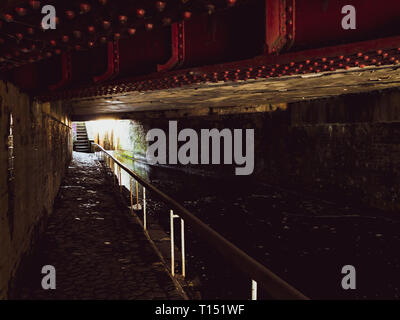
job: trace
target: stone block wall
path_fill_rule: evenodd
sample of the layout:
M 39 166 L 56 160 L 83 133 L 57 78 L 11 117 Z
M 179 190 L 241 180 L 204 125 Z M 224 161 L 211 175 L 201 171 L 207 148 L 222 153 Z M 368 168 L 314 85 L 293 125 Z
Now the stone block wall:
M 14 86 L 8 83 L 0 81 L 0 299 L 7 298 L 7 293 L 12 279 L 22 258 L 27 254 L 43 228 L 47 217 L 51 213 L 54 199 L 58 192 L 65 169 L 71 158 L 72 152 L 72 138 L 69 118 L 59 103 L 40 103 L 32 101 L 30 97 L 22 93 Z M 14 151 L 13 171 L 11 176 L 9 172 L 10 164 L 9 159 L 8 137 L 10 133 L 10 115 L 12 115 L 13 123 L 12 127 Z
M 397 88 L 383 91 L 346 95 L 324 99 L 306 101 L 276 106 L 242 107 L 213 109 L 203 108 L 136 114 L 129 115 L 133 122 L 132 126 L 140 133 L 132 143 L 132 154 L 143 154 L 146 145 L 145 136 L 150 128 L 160 128 L 168 132 L 168 120 L 178 120 L 178 129 L 191 128 L 198 132 L 203 128 L 244 128 L 255 128 L 255 170 L 251 177 L 235 177 L 231 166 L 214 165 L 202 166 L 172 166 L 179 169 L 195 172 L 223 175 L 233 180 L 244 179 L 252 179 L 299 190 L 312 194 L 342 201 L 352 202 L 393 213 L 400 209 L 400 92 Z

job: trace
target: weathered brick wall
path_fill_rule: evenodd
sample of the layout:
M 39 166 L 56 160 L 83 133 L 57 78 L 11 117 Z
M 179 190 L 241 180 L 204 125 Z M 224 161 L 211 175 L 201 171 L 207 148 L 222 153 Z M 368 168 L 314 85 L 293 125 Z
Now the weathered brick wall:
M 28 96 L 19 92 L 17 88 L 12 85 L 0 81 L 0 299 L 6 298 L 10 282 L 23 256 L 29 252 L 32 244 L 43 227 L 47 216 L 51 213 L 54 199 L 58 191 L 65 168 L 71 157 L 72 148 L 70 130 L 70 122 L 59 104 L 41 104 L 31 101 Z M 8 178 L 8 141 L 10 112 L 13 116 L 14 156 L 14 179 L 11 184 Z

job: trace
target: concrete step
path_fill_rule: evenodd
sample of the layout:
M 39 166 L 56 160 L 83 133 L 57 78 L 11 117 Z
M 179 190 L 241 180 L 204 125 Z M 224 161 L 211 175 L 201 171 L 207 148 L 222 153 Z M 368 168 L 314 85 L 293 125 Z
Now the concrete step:
M 76 140 L 74 143 L 74 147 L 76 151 L 81 152 L 85 152 L 89 153 L 91 151 L 88 138 L 87 131 L 85 123 L 77 123 L 76 126 Z

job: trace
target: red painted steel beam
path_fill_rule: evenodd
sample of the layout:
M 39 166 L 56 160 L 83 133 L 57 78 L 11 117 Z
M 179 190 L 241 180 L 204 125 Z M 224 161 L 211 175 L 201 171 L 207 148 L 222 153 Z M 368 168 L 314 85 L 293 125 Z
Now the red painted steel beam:
M 13 13 L 15 22 L 8 22 L 2 18 L 3 27 L 0 31 L 0 68 L 10 74 L 9 79 L 21 79 L 22 70 L 15 67 L 34 62 L 34 68 L 25 68 L 33 74 L 29 78 L 38 86 L 31 86 L 34 94 L 46 90 L 48 82 L 42 80 L 57 78 L 55 63 L 60 63 L 54 57 L 63 52 L 73 52 L 74 77 L 69 87 L 85 85 L 87 89 L 79 94 L 110 92 L 107 86 L 99 86 L 98 83 L 111 80 L 119 86 L 114 92 L 128 90 L 155 90 L 200 82 L 245 80 L 262 77 L 318 72 L 355 66 L 394 64 L 397 59 L 397 43 L 391 46 L 387 56 L 376 53 L 385 37 L 393 37 L 400 34 L 400 1 L 396 0 L 275 0 L 243 0 L 230 7 L 225 1 L 214 1 L 215 6 L 204 0 L 196 0 L 177 5 L 168 2 L 160 12 L 152 3 L 142 0 L 144 15 L 138 16 L 135 5 L 121 0 L 109 1 L 104 5 L 92 0 L 92 9 L 87 13 L 80 13 L 79 0 L 73 0 L 69 3 L 58 0 L 54 0 L 61 8 L 60 24 L 55 31 L 38 32 L 37 28 L 30 33 L 29 23 L 42 16 L 38 9 L 29 9 L 27 15 L 20 16 Z M 357 14 L 357 30 L 342 30 L 342 7 L 349 4 L 355 5 Z M 182 19 L 186 18 L 181 44 L 175 28 L 171 33 L 168 25 Z M 118 38 L 119 55 L 115 52 L 114 44 L 102 45 Z M 74 11 L 75 18 L 67 18 L 70 10 Z M 27 86 L 25 79 L 17 84 Z M 173 68 L 186 69 L 174 73 Z M 134 83 L 127 83 L 128 76 Z M 262 56 L 264 44 L 266 50 Z M 117 76 L 121 81 L 114 81 Z
M 124 79 L 105 85 L 65 91 L 54 94 L 46 94 L 39 98 L 44 101 L 51 100 L 70 99 L 79 97 L 100 96 L 109 95 L 133 91 L 161 90 L 171 88 L 194 85 L 200 83 L 223 81 L 240 81 L 254 79 L 279 77 L 311 73 L 330 72 L 338 70 L 345 70 L 351 68 L 362 68 L 369 66 L 400 65 L 400 36 L 374 40 L 309 50 L 298 52 L 286 53 L 278 55 L 265 55 L 246 60 L 169 72 L 163 75 L 156 73 L 146 76 Z
M 108 58 L 107 69 L 105 73 L 99 76 L 95 76 L 92 80 L 96 83 L 103 82 L 118 74 L 119 70 L 119 40 L 114 40 L 116 41 L 112 41 L 108 42 L 107 47 L 107 54 Z
M 289 49 L 294 42 L 295 34 L 295 6 L 296 0 L 265 0 L 265 7 L 266 13 L 265 17 L 266 27 L 266 51 L 270 54 L 277 54 L 283 49 Z
M 171 58 L 164 64 L 157 66 L 157 71 L 161 72 L 164 71 L 170 70 L 179 65 L 183 64 L 185 57 L 185 21 L 181 21 L 172 24 L 171 29 L 171 45 L 172 51 Z
M 296 51 L 314 48 L 331 46 L 393 36 L 399 34 L 400 26 L 400 1 L 396 0 L 384 0 L 384 1 L 372 0 L 292 0 L 293 4 L 289 4 L 290 0 L 268 0 L 268 5 L 277 6 L 278 3 L 282 5 L 286 1 L 286 13 L 281 7 L 282 14 L 290 15 L 288 11 L 291 5 L 293 8 L 293 28 L 295 32 L 294 41 L 290 47 L 287 48 L 283 51 Z M 341 21 L 346 14 L 342 14 L 342 8 L 347 5 L 351 5 L 355 7 L 356 13 L 356 29 L 343 29 Z M 290 17 L 286 22 L 288 27 L 290 22 Z
M 0 70 L 10 70 L 24 64 L 29 64 L 68 51 L 89 51 L 115 39 L 127 40 L 145 34 L 157 34 L 153 38 L 164 37 L 163 42 L 169 41 L 170 35 L 165 36 L 165 32 L 172 23 L 185 19 L 189 20 L 208 11 L 212 11 L 212 14 L 229 11 L 237 6 L 246 7 L 249 3 L 259 0 L 218 0 L 211 3 L 207 0 L 175 1 L 153 1 L 144 0 L 130 1 L 122 0 L 104 1 L 92 0 L 88 1 L 74 0 L 67 1 L 61 0 L 52 0 L 49 4 L 54 5 L 57 11 L 57 28 L 53 30 L 41 30 L 41 23 L 43 16 L 40 9 L 45 5 L 44 1 L 12 0 L 0 0 Z M 158 64 L 164 63 L 165 59 L 158 59 L 142 74 L 154 71 Z
M 66 85 L 72 78 L 72 70 L 71 53 L 64 53 L 61 58 L 62 70 L 62 77 L 58 83 L 49 86 L 48 89 L 52 91 L 59 89 Z
M 281 52 L 296 51 L 313 48 L 324 47 L 386 37 L 395 35 L 400 28 L 400 0 L 388 0 L 384 1 L 370 0 L 360 1 L 352 0 L 265 0 L 266 46 L 266 54 L 277 54 Z M 341 9 L 347 5 L 354 5 L 356 12 L 356 29 L 346 30 L 342 28 L 341 22 L 344 16 Z
M 248 1 L 244 6 L 235 6 L 225 12 L 205 13 L 201 15 L 194 16 L 192 19 L 185 21 L 185 48 L 186 50 L 185 61 L 182 67 L 186 68 L 246 59 L 262 54 L 265 40 L 265 6 L 264 1 Z

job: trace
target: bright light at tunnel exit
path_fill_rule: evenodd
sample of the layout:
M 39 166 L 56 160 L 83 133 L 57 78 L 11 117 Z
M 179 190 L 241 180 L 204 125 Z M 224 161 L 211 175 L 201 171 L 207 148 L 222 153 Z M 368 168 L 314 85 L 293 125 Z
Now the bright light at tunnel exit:
M 96 137 L 98 137 L 102 140 L 103 140 L 105 136 L 110 134 L 111 132 L 115 132 L 115 131 L 117 127 L 117 120 L 113 119 L 104 119 L 102 120 L 87 121 L 86 123 L 86 127 L 88 134 L 89 137 L 93 137 L 93 140 L 96 140 Z
M 102 120 L 98 120 L 85 122 L 88 130 L 91 129 L 95 131 L 100 133 L 103 132 L 103 133 L 115 129 L 115 128 L 117 124 L 117 120 L 113 119 L 106 119 Z

